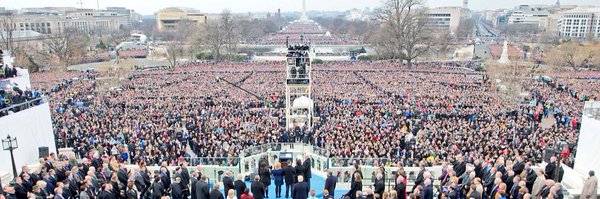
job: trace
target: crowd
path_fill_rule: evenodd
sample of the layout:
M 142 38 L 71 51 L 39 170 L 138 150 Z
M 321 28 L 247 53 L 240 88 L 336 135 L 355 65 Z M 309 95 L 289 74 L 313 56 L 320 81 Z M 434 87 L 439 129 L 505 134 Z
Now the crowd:
M 581 72 L 568 77 L 562 76 L 551 82 L 524 78 L 523 83 L 530 94 L 527 100 L 535 103 L 516 103 L 501 97 L 502 93 L 494 90 L 482 74 L 452 67 L 458 65 L 475 65 L 471 63 L 422 62 L 409 67 L 397 62 L 327 62 L 321 65 L 313 65 L 312 77 L 316 119 L 311 130 L 292 131 L 285 128 L 284 94 L 285 68 L 284 62 L 250 62 L 190 63 L 169 69 L 149 71 L 136 71 L 119 83 L 118 89 L 102 90 L 105 82 L 97 78 L 102 73 L 35 73 L 31 75 L 35 93 L 49 97 L 58 147 L 73 147 L 78 158 L 52 155 L 41 162 L 42 168 L 35 171 L 23 166 L 21 174 L 4 193 L 42 198 L 73 198 L 77 195 L 81 198 L 161 198 L 164 194 L 176 198 L 188 196 L 204 199 L 214 197 L 202 182 L 202 194 L 209 193 L 207 198 L 195 196 L 197 182 L 206 181 L 201 174 L 189 171 L 186 167 L 192 157 L 223 158 L 218 164 L 225 166 L 238 166 L 237 158 L 247 148 L 268 143 L 305 142 L 326 150 L 335 166 L 362 164 L 398 167 L 398 171 L 391 174 L 381 171 L 372 188 L 362 186 L 360 167 L 352 174 L 351 191 L 344 195 L 350 198 L 412 198 L 431 199 L 433 189 L 443 198 L 561 198 L 559 184 L 553 180 L 562 169 L 554 167 L 557 158 L 551 158 L 547 168 L 535 174 L 529 167 L 541 162 L 544 150 L 561 138 L 569 144 L 569 151 L 560 155 L 565 163 L 573 162 L 583 100 L 594 99 L 599 95 L 597 89 L 579 85 L 578 81 L 594 82 L 595 72 Z M 286 163 L 281 165 L 259 162 L 258 178 L 248 191 L 237 189 L 231 195 L 223 178 L 225 195 L 216 193 L 214 198 L 246 198 L 268 195 L 270 178 L 275 177 L 276 195 L 281 196 L 281 176 L 288 189 L 297 185 L 303 191 L 290 194 L 292 198 L 310 198 L 310 174 L 306 174 L 306 162 Z M 407 183 L 411 175 L 403 172 L 403 166 L 418 166 L 423 168 L 416 176 L 414 183 Z M 389 178 L 398 179 L 395 188 L 382 191 L 380 180 Z M 441 164 L 445 172 L 434 178 L 424 167 Z M 160 171 L 149 172 L 145 165 L 161 165 Z M 140 165 L 134 169 L 125 169 L 124 164 Z M 167 171 L 166 166 L 179 166 L 174 172 Z M 329 173 L 328 186 L 337 176 Z M 548 127 L 543 123 L 553 117 Z M 334 195 L 334 188 L 324 196 Z M 575 78 L 579 73 L 585 80 Z M 406 191 L 410 185 L 415 189 Z
M 449 67 L 459 65 L 475 65 L 471 63 L 422 62 L 409 67 L 397 62 L 327 62 L 321 65 L 313 65 L 312 79 L 316 118 L 311 130 L 291 131 L 285 128 L 284 62 L 253 62 L 189 63 L 171 69 L 133 72 L 128 79 L 121 81 L 119 89 L 102 91 L 102 83 L 93 74 L 58 84 L 60 88 L 49 94 L 58 146 L 75 148 L 79 157 L 89 157 L 95 153 L 115 157 L 123 162 L 134 163 L 144 162 L 152 166 L 166 161 L 170 165 L 178 165 L 184 158 L 197 157 L 224 158 L 239 157 L 241 151 L 249 147 L 270 143 L 301 141 L 317 146 L 328 152 L 335 165 L 350 165 L 357 161 L 379 165 L 398 165 L 415 166 L 424 159 L 431 165 L 436 165 L 457 154 L 463 154 L 470 160 L 507 156 L 522 155 L 535 162 L 540 162 L 545 149 L 559 138 L 569 143 L 569 151 L 562 160 L 572 164 L 583 102 L 572 96 L 574 86 L 567 90 L 536 80 L 524 80 L 530 94 L 529 101 L 535 101 L 535 105 L 512 102 L 501 97 L 502 93 L 494 91 L 481 73 Z M 61 79 L 50 73 L 42 73 L 41 79 Z M 553 125 L 542 127 L 542 122 L 554 117 Z M 218 164 L 237 165 L 235 158 Z M 591 88 L 577 93 L 597 92 Z M 40 88 L 57 88 L 45 83 Z M 35 86 L 38 78 L 34 74 L 32 78 Z

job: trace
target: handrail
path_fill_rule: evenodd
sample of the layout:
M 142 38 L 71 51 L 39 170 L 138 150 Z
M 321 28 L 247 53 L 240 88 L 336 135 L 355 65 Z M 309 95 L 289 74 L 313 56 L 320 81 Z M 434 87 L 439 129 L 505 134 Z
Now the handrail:
M 15 108 L 19 108 L 24 106 L 27 105 L 25 109 L 47 102 L 47 97 L 43 96 L 40 96 L 40 97 L 17 104 L 14 104 L 8 107 L 1 109 L 0 108 L 0 113 L 5 112 L 7 112 Z M 42 103 L 34 104 L 36 102 L 40 102 Z M 4 115 L 0 114 L 0 118 L 1 117 Z M 24 109 L 20 109 L 20 110 L 24 110 Z

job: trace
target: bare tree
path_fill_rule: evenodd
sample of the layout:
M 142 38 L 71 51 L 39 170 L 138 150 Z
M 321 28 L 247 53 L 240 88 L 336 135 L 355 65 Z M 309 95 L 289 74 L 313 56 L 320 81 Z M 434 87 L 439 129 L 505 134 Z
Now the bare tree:
M 598 50 L 600 49 L 598 45 L 583 45 L 576 42 L 566 42 L 555 47 L 550 50 L 547 55 L 548 62 L 556 66 L 559 70 L 563 67 L 568 67 L 575 71 L 579 71 L 583 68 L 589 67 L 595 64 L 598 59 Z
M 184 56 L 184 42 L 180 41 L 171 41 L 166 44 L 167 59 L 171 67 L 175 67 L 177 64 L 177 59 Z
M 231 60 L 232 56 L 236 54 L 236 50 L 239 39 L 238 27 L 230 10 L 225 10 L 221 13 L 220 22 L 220 28 L 224 38 L 223 39 L 225 43 L 225 49 L 227 53 L 227 59 Z
M 225 36 L 224 35 L 221 26 L 220 28 L 220 23 L 216 22 L 210 22 L 206 24 L 204 41 L 205 45 L 211 52 L 214 59 L 218 61 L 221 60 L 221 50 L 226 44 Z
M 387 43 L 386 45 L 379 45 L 385 47 L 390 47 L 394 49 L 384 50 L 387 52 L 392 52 L 394 58 L 399 58 L 408 62 L 409 67 L 412 66 L 412 61 L 416 58 L 424 54 L 429 48 L 428 42 L 429 38 L 425 27 L 426 23 L 426 10 L 423 8 L 424 0 L 385 0 L 384 5 L 377 10 L 377 20 L 381 23 L 379 29 L 383 34 L 376 38 L 381 40 L 375 42 L 380 44 Z
M 468 18 L 460 20 L 458 30 L 457 28 L 456 36 L 459 38 L 468 38 L 473 32 L 476 22 L 473 18 Z
M 74 63 L 81 58 L 84 54 L 84 50 L 87 42 L 85 36 L 80 34 L 76 29 L 67 28 L 57 33 L 46 35 L 43 39 L 43 43 L 46 50 L 42 52 L 48 59 L 55 60 L 60 70 L 66 70 L 66 67 Z
M 433 47 L 435 47 L 437 52 L 436 53 L 442 54 L 442 58 L 446 56 L 450 48 L 454 43 L 456 41 L 456 37 L 448 30 L 444 30 L 435 35 L 434 33 L 433 40 Z
M 15 15 L 11 12 L 10 12 L 0 18 L 0 29 L 2 32 L 0 35 L 0 41 L 1 43 L 0 48 L 10 51 L 13 55 L 17 54 L 18 52 L 17 46 L 15 45 L 15 41 L 14 34 L 17 29 L 16 24 L 14 21 Z
M 238 20 L 236 20 L 239 34 L 242 40 L 250 42 L 257 39 L 261 38 L 270 33 L 274 33 L 274 32 L 278 31 L 279 25 L 276 21 L 264 19 L 251 19 L 241 18 Z
M 412 65 L 412 61 L 417 58 L 424 54 L 428 51 L 431 44 L 431 37 L 426 28 L 426 20 L 425 10 L 421 10 L 413 15 L 411 15 L 412 19 L 407 25 L 405 29 L 405 36 L 403 39 L 403 44 L 404 50 L 403 59 L 407 61 L 409 67 L 413 66 Z

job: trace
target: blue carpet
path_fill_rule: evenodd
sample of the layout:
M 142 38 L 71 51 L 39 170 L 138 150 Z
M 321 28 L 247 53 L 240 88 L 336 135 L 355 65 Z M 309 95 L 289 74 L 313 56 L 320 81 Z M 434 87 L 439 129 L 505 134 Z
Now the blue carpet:
M 322 194 L 324 187 L 325 181 L 326 180 L 321 177 L 314 175 L 313 175 L 310 182 L 310 189 L 314 189 L 316 193 L 316 197 L 318 198 L 322 198 Z M 269 199 L 276 199 L 275 186 L 275 185 L 274 181 L 272 181 L 270 186 L 268 186 L 268 191 Z M 334 193 L 335 198 L 340 198 L 343 194 L 347 193 L 347 190 L 337 190 L 336 188 L 335 195 Z M 285 182 L 282 186 L 281 198 L 285 198 Z M 246 186 L 250 189 L 250 182 L 246 182 Z M 221 189 L 221 192 L 223 192 L 223 189 Z

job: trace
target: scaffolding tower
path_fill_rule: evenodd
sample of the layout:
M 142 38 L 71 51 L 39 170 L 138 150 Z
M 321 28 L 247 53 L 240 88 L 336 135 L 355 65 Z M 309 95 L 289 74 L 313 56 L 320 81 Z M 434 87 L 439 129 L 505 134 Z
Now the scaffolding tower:
M 285 84 L 286 88 L 286 125 L 287 129 L 305 129 L 310 130 L 312 126 L 313 107 L 314 107 L 311 95 L 312 83 L 311 75 L 312 67 L 311 68 L 310 42 L 305 42 L 301 37 L 301 44 L 291 46 L 287 41 L 286 44 L 288 51 L 286 58 L 286 80 Z

